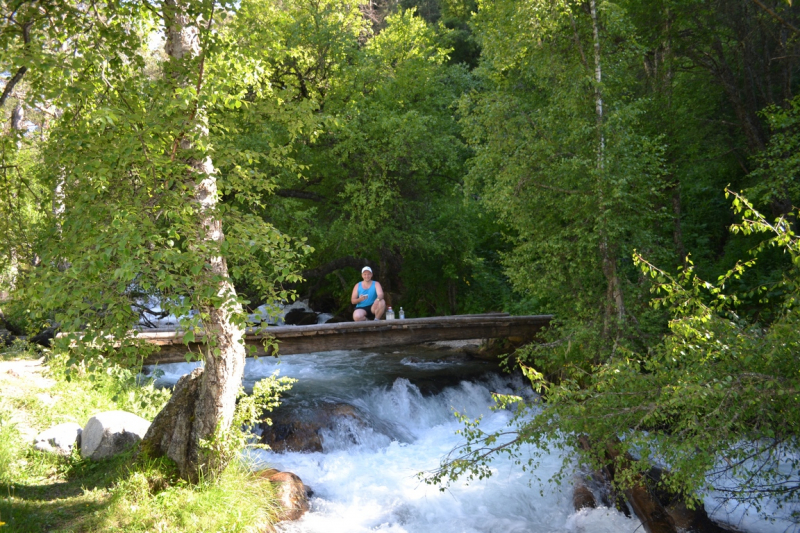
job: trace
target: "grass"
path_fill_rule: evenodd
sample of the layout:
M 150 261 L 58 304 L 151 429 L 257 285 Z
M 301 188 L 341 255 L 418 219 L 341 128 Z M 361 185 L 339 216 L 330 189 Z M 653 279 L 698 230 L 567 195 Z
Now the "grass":
M 252 532 L 271 531 L 278 508 L 272 484 L 237 463 L 233 464 L 214 481 L 189 486 L 175 475 L 174 465 L 167 459 L 134 458 L 133 452 L 104 461 L 83 460 L 77 451 L 69 458 L 38 452 L 30 445 L 30 431 L 40 431 L 60 422 L 74 421 L 82 425 L 97 412 L 120 409 L 151 419 L 168 398 L 168 393 L 136 382 L 136 377 L 123 369 L 112 368 L 93 373 L 74 371 L 67 374 L 63 357 L 45 353 L 48 359 L 47 374 L 53 381 L 46 384 L 14 381 L 8 376 L 0 375 L 0 485 L 0 533 L 23 532 L 92 532 L 109 531 L 132 532 L 170 531 L 195 532 Z M 42 356 L 31 348 L 14 345 L 13 352 L 0 353 L 0 360 L 35 360 Z
M 11 345 L 0 351 L 0 360 L 36 360 L 42 356 L 37 349 L 33 349 L 29 343 L 23 340 L 15 339 Z
M 191 486 L 164 477 L 162 464 L 143 465 L 118 482 L 114 488 L 107 512 L 96 515 L 92 525 L 95 531 L 186 531 L 196 532 L 249 531 L 268 531 L 277 511 L 274 489 L 269 482 L 251 473 L 238 464 L 232 464 L 215 482 L 206 482 Z

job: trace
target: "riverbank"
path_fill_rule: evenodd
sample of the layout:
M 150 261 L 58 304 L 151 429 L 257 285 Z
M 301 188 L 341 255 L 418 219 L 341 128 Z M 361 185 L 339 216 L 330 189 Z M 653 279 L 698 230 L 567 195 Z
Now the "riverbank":
M 14 348 L 0 355 L 0 479 L 0 532 L 25 532 L 178 531 L 271 531 L 277 509 L 272 484 L 237 465 L 228 469 L 217 483 L 191 487 L 179 481 L 167 462 L 135 460 L 130 453 L 97 462 L 82 459 L 77 452 L 67 457 L 35 451 L 31 444 L 35 435 L 57 423 L 72 421 L 82 425 L 96 412 L 119 409 L 136 412 L 149 420 L 169 394 L 150 387 L 137 387 L 134 379 L 123 372 L 75 373 L 67 382 L 60 360 L 56 357 L 46 364 L 44 354 L 19 343 Z

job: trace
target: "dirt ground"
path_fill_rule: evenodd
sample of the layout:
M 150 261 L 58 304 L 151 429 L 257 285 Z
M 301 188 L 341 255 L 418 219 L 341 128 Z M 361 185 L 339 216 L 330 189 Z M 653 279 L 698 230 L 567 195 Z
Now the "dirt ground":
M 53 397 L 46 391 L 56 383 L 43 375 L 44 365 L 44 357 L 37 360 L 27 359 L 0 361 L 0 388 L 2 399 L 6 401 L 22 397 L 29 393 L 31 389 L 42 390 L 37 395 L 39 399 L 46 403 L 54 401 Z M 17 425 L 17 428 L 24 437 L 33 439 L 37 433 L 26 418 L 24 410 L 14 409 L 11 416 L 11 422 Z

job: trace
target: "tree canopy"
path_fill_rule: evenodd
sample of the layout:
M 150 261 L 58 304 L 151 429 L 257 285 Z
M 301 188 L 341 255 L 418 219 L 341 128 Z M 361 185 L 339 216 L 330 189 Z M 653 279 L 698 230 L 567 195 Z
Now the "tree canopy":
M 75 360 L 104 361 L 109 341 L 133 361 L 145 352 L 130 332 L 143 310 L 158 301 L 162 312 L 183 316 L 188 340 L 203 330 L 212 334 L 205 356 L 228 361 L 224 346 L 235 347 L 248 308 L 306 297 L 316 310 L 349 316 L 349 293 L 362 265 L 372 265 L 390 303 L 412 316 L 497 311 L 556 316 L 539 341 L 514 352 L 508 363 L 522 367 L 547 400 L 547 409 L 520 417 L 512 440 L 466 456 L 440 473 L 454 476 L 482 466 L 482 453 L 512 449 L 527 442 L 552 442 L 557 434 L 590 464 L 604 462 L 608 442 L 644 460 L 619 465 L 621 483 L 632 482 L 648 464 L 669 463 L 672 472 L 662 483 L 693 498 L 709 488 L 707 475 L 724 463 L 744 479 L 757 468 L 768 475 L 748 482 L 755 499 L 770 493 L 787 502 L 797 498 L 797 481 L 781 477 L 798 428 L 796 335 L 798 162 L 800 11 L 786 0 L 375 0 L 359 4 L 342 0 L 81 2 L 44 3 L 15 0 L 1 2 L 0 107 L 4 124 L 0 141 L 0 284 L 5 324 L 20 333 L 54 327 L 79 347 Z M 468 431 L 475 442 L 497 437 Z M 587 435 L 593 446 L 577 445 Z

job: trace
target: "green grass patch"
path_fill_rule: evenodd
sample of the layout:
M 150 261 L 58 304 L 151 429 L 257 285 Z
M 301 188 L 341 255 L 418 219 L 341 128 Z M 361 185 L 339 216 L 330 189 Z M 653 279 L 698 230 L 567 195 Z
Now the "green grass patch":
M 25 381 L 18 377 L 0 374 L 0 388 L 5 392 L 0 398 L 0 533 L 23 532 L 179 531 L 186 532 L 243 532 L 270 531 L 277 511 L 273 486 L 235 461 L 215 481 L 189 485 L 179 479 L 170 460 L 134 457 L 132 452 L 104 461 L 83 460 L 77 451 L 67 458 L 35 451 L 30 444 L 30 434 L 63 422 L 72 421 L 84 425 L 93 414 L 110 410 L 126 410 L 151 420 L 169 398 L 169 392 L 153 388 L 152 383 L 140 383 L 131 371 L 112 366 L 91 373 L 82 368 L 65 366 L 66 357 L 44 352 L 48 364 L 43 374 L 54 381 Z
M 0 342 L 0 360 L 4 361 L 15 360 L 34 360 L 38 359 L 42 356 L 41 351 L 41 347 L 31 344 L 24 340 L 15 339 L 10 346 L 3 346 Z
M 276 513 L 274 489 L 269 482 L 251 473 L 237 463 L 232 464 L 213 482 L 203 482 L 196 486 L 191 486 L 164 475 L 164 465 L 156 462 L 149 465 L 143 465 L 118 482 L 111 491 L 111 500 L 104 512 L 95 514 L 90 523 L 93 531 L 114 530 L 136 532 L 143 531 L 225 532 L 260 532 L 268 530 Z
M 98 462 L 80 459 L 77 455 L 62 459 L 51 477 L 28 476 L 23 483 L 0 484 L 0 521 L 5 523 L 0 532 L 99 532 L 110 531 L 133 532 L 168 531 L 197 532 L 268 532 L 277 512 L 274 489 L 268 481 L 250 472 L 238 463 L 230 465 L 216 481 L 190 485 L 177 478 L 174 467 L 169 460 L 134 459 L 129 454 Z M 30 454 L 45 456 L 37 451 Z

